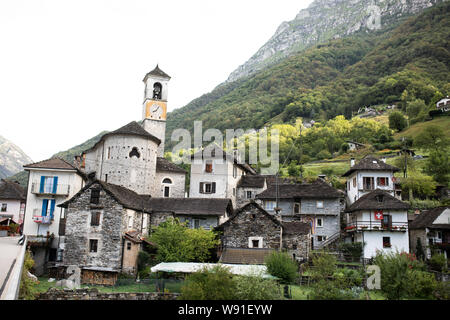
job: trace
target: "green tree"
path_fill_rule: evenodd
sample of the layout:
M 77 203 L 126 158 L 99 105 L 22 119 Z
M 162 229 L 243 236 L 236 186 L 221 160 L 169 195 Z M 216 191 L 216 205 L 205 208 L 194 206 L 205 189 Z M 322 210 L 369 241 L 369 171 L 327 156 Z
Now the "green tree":
M 446 185 L 450 182 L 450 160 L 449 153 L 445 150 L 441 150 L 439 151 L 435 151 L 431 152 L 429 157 L 426 161 L 426 165 L 424 171 L 432 176 L 439 183 Z
M 401 112 L 395 111 L 389 114 L 389 128 L 393 129 L 394 130 L 401 131 L 405 128 L 407 127 L 407 123 L 406 119 Z
M 186 223 L 182 223 L 177 219 L 171 218 L 162 223 L 154 230 L 149 239 L 149 240 L 157 245 L 157 260 L 163 262 L 191 262 L 189 261 L 202 262 L 207 261 L 210 257 L 210 250 L 217 246 L 219 242 L 214 232 L 205 230 L 203 228 L 195 229 L 189 229 Z
M 420 148 L 427 150 L 442 151 L 446 149 L 450 146 L 450 138 L 446 136 L 445 132 L 439 127 L 435 126 L 428 126 L 416 137 L 415 141 L 415 145 Z
M 424 199 L 435 194 L 436 184 L 432 177 L 426 175 L 419 172 L 415 172 L 411 174 L 406 178 L 402 178 L 401 181 L 402 190 L 409 193 L 411 189 L 414 196 Z
M 187 300 L 228 300 L 237 299 L 236 291 L 237 287 L 236 281 L 233 279 L 233 275 L 225 266 L 217 265 L 210 269 L 205 267 L 201 270 L 191 274 L 187 277 L 185 285 L 181 289 L 181 294 L 180 299 Z
M 275 251 L 269 255 L 265 260 L 265 264 L 267 268 L 268 273 L 269 273 L 273 276 L 280 278 L 282 282 L 288 284 L 293 282 L 298 276 L 298 266 L 297 264 L 288 253 Z

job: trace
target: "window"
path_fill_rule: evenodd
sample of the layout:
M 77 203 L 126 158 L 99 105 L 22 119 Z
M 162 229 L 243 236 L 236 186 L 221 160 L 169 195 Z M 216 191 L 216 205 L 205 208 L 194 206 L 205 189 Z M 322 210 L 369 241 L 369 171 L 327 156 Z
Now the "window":
M 276 206 L 276 202 L 274 201 L 265 201 L 265 209 L 268 210 L 274 210 L 275 206 Z
M 164 189 L 164 197 L 169 197 L 170 195 L 170 188 L 169 186 L 165 186 Z
M 160 100 L 162 96 L 162 87 L 161 83 L 157 82 L 156 82 L 153 87 L 153 99 L 157 99 Z
M 233 166 L 233 178 L 236 178 L 237 176 L 237 167 L 235 166 Z
M 100 212 L 91 212 L 91 226 L 99 226 L 100 218 Z
M 372 177 L 363 177 L 363 189 L 366 190 L 373 190 L 374 188 L 374 178 Z
M 353 183 L 353 187 L 356 187 L 356 177 L 354 177 L 352 181 Z
M 127 250 L 131 250 L 131 242 L 127 242 Z
M 111 157 L 111 147 L 108 147 L 107 152 L 107 159 L 110 159 Z
M 1 210 L 1 212 L 6 212 L 7 210 L 7 203 L 2 203 Z
M 233 188 L 233 196 L 236 196 L 236 188 Z
M 200 228 L 200 220 L 198 219 L 193 219 L 193 225 L 194 229 L 196 229 Z
M 323 208 L 324 206 L 323 201 L 316 201 L 316 207 L 319 208 Z
M 99 204 L 100 189 L 91 189 L 91 194 L 90 203 L 93 204 Z
M 205 166 L 205 172 L 210 173 L 212 172 L 212 162 L 210 161 L 208 161 Z
M 317 217 L 316 222 L 317 227 L 323 227 L 323 220 L 322 218 L 318 218 Z
M 385 228 L 390 228 L 392 224 L 392 216 L 385 214 L 383 214 L 382 227 Z
M 380 186 L 389 186 L 389 179 L 386 177 L 378 177 L 377 180 L 377 185 Z
M 259 240 L 252 240 L 252 247 L 254 248 L 258 248 L 259 246 Z
M 300 203 L 294 203 L 294 214 L 299 214 L 300 212 Z
M 326 240 L 327 237 L 325 236 L 317 236 L 317 241 L 321 242 Z
M 93 253 L 97 252 L 98 246 L 98 240 L 90 239 L 89 242 L 89 252 L 93 252 Z
M 262 248 L 263 246 L 263 238 L 261 237 L 249 237 L 248 240 L 248 247 L 251 248 Z
M 210 183 L 204 182 L 200 182 L 200 193 L 215 193 L 216 191 L 216 183 L 214 182 Z
M 108 182 L 108 174 L 105 174 L 105 182 Z
M 246 194 L 247 199 L 249 199 L 253 198 L 252 193 L 252 191 L 247 191 Z
M 391 246 L 391 244 L 390 237 L 383 237 L 383 248 L 390 248 Z
M 166 178 L 161 182 L 167 184 L 172 184 L 172 183 L 171 179 L 167 178 Z
M 133 226 L 133 216 L 128 216 L 128 228 L 132 228 Z
M 40 187 L 40 188 L 39 192 L 42 193 L 52 194 L 56 193 L 58 177 L 50 176 L 41 176 Z
M 134 156 L 138 158 L 140 158 L 140 154 L 137 147 L 133 147 L 129 154 L 129 157 L 132 158 Z

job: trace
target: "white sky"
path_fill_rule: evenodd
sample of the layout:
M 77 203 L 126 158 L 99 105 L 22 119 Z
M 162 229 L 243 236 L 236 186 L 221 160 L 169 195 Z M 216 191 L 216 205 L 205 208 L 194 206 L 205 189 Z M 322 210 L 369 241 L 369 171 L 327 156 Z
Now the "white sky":
M 144 87 L 142 79 L 158 62 L 161 69 L 170 75 L 168 106 L 169 111 L 183 106 L 223 82 L 233 70 L 250 58 L 273 34 L 282 21 L 292 20 L 300 10 L 307 7 L 313 0 L 158 0 L 87 0 L 66 1 L 62 0 L 0 0 L 0 134 L 17 145 L 35 161 L 46 159 L 55 153 L 67 149 L 83 142 L 104 130 L 114 130 L 133 120 L 140 120 Z

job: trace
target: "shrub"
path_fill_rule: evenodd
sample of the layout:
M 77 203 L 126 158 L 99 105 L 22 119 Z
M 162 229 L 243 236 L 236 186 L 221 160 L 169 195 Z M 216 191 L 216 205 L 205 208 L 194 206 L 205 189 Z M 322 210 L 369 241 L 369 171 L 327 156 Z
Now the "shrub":
M 314 284 L 311 291 L 308 295 L 308 300 L 350 300 L 354 298 L 354 296 L 351 290 L 343 289 L 340 286 L 338 281 L 328 280 L 320 280 Z
M 325 252 L 318 252 L 311 255 L 312 261 L 314 267 L 311 271 L 312 278 L 315 280 L 325 280 L 333 276 L 336 270 L 336 261 L 337 263 L 336 257 L 332 255 Z
M 9 225 L 10 229 L 9 228 L 10 233 L 14 234 L 18 233 L 19 225 L 14 223 L 12 223 Z
M 237 286 L 233 276 L 227 268 L 219 265 L 209 269 L 205 267 L 205 268 L 188 276 L 185 284 L 181 289 L 181 294 L 180 299 L 189 300 L 229 300 L 236 299 L 236 292 Z
M 235 278 L 237 286 L 236 287 L 236 299 L 243 300 L 277 300 L 282 298 L 280 288 L 276 281 L 265 279 L 259 276 L 255 275 L 256 276 L 240 276 Z
M 290 255 L 285 252 L 273 252 L 266 258 L 265 263 L 268 272 L 273 276 L 280 278 L 282 282 L 287 284 L 293 282 L 297 278 L 298 274 L 298 266 L 296 262 L 292 259 Z
M 26 300 L 35 300 L 35 291 L 36 291 L 35 287 L 37 283 L 30 277 L 28 275 L 29 270 L 34 266 L 34 261 L 31 253 L 28 249 L 25 254 L 24 263 L 22 271 L 20 286 L 19 293 L 19 299 Z
M 408 279 L 407 294 L 409 297 L 422 298 L 430 298 L 433 296 L 433 292 L 437 289 L 437 282 L 433 274 L 424 271 L 416 270 L 408 270 L 406 278 Z
M 442 272 L 446 267 L 446 264 L 447 260 L 444 254 L 433 254 L 429 261 L 429 264 L 433 270 Z
M 346 257 L 351 256 L 351 258 L 355 261 L 359 261 L 363 253 L 363 243 L 357 242 L 353 243 L 340 243 L 339 245 L 339 249 Z

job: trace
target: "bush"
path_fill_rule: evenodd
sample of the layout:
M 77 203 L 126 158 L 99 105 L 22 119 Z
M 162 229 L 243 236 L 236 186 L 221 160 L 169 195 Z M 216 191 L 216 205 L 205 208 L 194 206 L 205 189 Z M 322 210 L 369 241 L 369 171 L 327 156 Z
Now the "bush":
M 389 128 L 394 129 L 392 130 L 402 131 L 407 125 L 407 121 L 406 119 L 401 112 L 395 111 L 389 114 Z
M 420 298 L 432 298 L 433 292 L 437 289 L 438 285 L 434 275 L 428 272 L 417 270 L 408 270 L 406 278 L 408 279 L 407 294 L 409 297 Z
M 14 234 L 18 233 L 19 225 L 14 223 L 12 223 L 8 226 L 10 227 L 9 232 L 13 234 Z
M 236 299 L 243 300 L 277 300 L 282 298 L 280 288 L 276 281 L 265 279 L 259 276 L 240 276 L 235 278 L 237 286 L 236 287 Z
M 359 261 L 363 253 L 363 243 L 357 242 L 353 243 L 340 243 L 338 249 L 343 253 L 346 258 L 350 256 L 351 257 L 353 261 Z
M 211 269 L 205 268 L 188 276 L 185 284 L 181 289 L 181 294 L 180 299 L 187 300 L 229 300 L 236 299 L 236 292 L 237 286 L 233 276 L 227 268 L 219 265 Z
M 350 300 L 354 298 L 354 296 L 351 290 L 341 288 L 338 281 L 328 280 L 320 280 L 313 285 L 311 291 L 308 295 L 308 300 Z
M 433 270 L 441 272 L 445 270 L 446 268 L 447 260 L 444 254 L 433 254 L 429 261 L 429 264 L 430 266 Z
M 34 266 L 34 261 L 31 253 L 28 249 L 25 254 L 24 263 L 21 278 L 19 293 L 19 299 L 26 300 L 34 300 L 36 291 L 35 287 L 37 283 L 30 277 L 28 275 L 29 270 Z
M 296 262 L 292 259 L 290 255 L 284 252 L 273 252 L 266 258 L 265 263 L 268 272 L 273 276 L 280 278 L 282 282 L 288 284 L 293 282 L 298 276 L 298 266 Z

